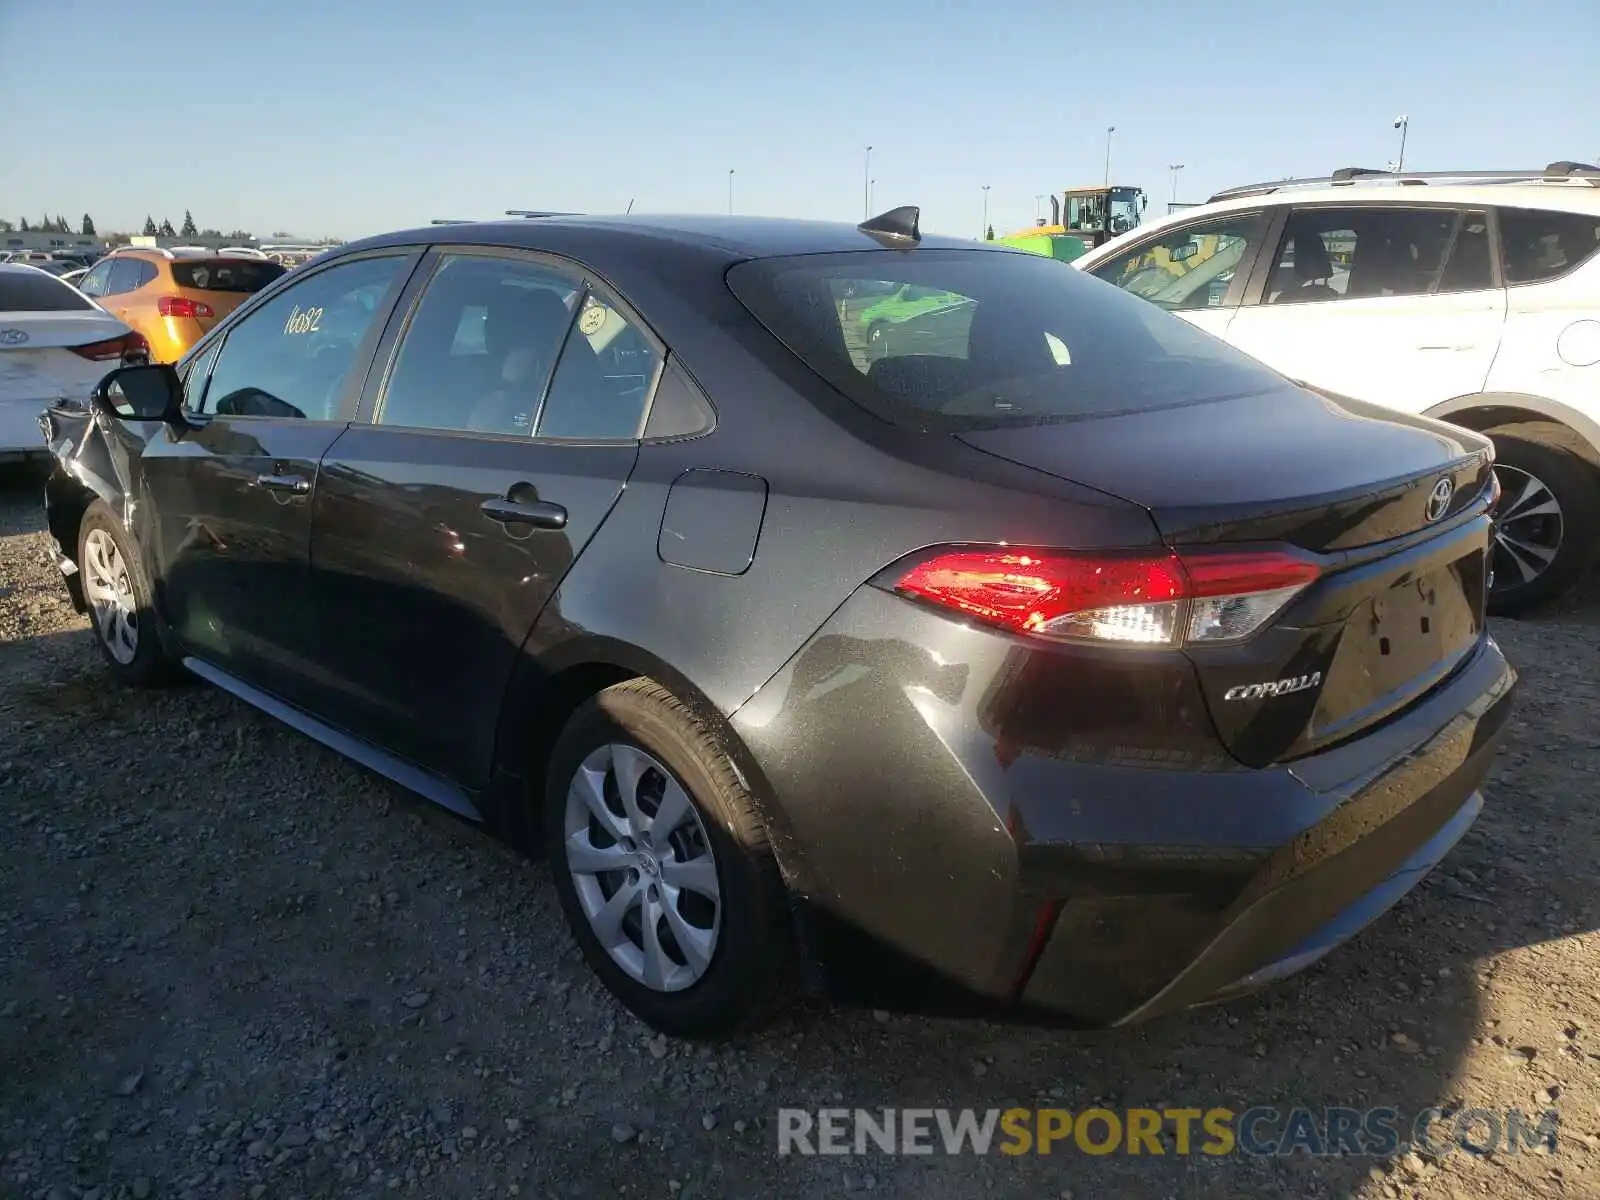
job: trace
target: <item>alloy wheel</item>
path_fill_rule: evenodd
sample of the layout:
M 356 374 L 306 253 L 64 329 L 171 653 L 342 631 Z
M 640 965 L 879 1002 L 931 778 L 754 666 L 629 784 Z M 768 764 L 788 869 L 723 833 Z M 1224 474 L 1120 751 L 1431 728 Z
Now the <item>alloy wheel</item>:
M 637 746 L 610 742 L 588 753 L 568 786 L 564 824 L 564 856 L 579 904 L 602 948 L 629 977 L 657 992 L 676 992 L 695 985 L 710 967 L 717 947 L 722 907 L 716 860 L 700 816 L 682 783 L 657 759 Z
M 1537 477 L 1521 469 L 1504 464 L 1496 464 L 1495 470 L 1503 493 L 1494 513 L 1491 565 L 1495 589 L 1518 587 L 1531 583 L 1547 571 L 1560 551 L 1564 526 L 1562 510 L 1553 491 Z
M 84 541 L 83 579 L 85 596 L 90 605 L 98 634 L 109 652 L 117 662 L 125 665 L 133 662 L 138 650 L 138 624 L 137 607 L 127 566 L 114 539 L 104 529 L 92 529 Z

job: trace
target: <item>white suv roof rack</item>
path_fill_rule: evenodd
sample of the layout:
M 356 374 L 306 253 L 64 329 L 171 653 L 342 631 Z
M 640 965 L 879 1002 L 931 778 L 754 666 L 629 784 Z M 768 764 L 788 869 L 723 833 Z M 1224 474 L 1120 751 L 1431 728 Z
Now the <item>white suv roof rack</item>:
M 1560 183 L 1581 182 L 1600 187 L 1600 166 L 1572 161 L 1557 161 L 1540 170 L 1399 172 L 1355 167 L 1341 168 L 1324 177 L 1295 178 L 1244 185 L 1223 190 L 1211 196 L 1208 202 L 1270 194 L 1282 190 L 1322 186 L 1354 186 L 1358 184 L 1380 184 L 1394 186 L 1424 186 L 1434 183 L 1475 184 L 1498 184 L 1524 182 Z

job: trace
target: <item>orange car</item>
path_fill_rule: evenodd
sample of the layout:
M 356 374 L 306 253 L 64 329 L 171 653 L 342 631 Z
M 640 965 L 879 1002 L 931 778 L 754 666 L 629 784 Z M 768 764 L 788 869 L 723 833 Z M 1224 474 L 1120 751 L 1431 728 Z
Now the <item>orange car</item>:
M 285 267 L 265 259 L 203 250 L 140 248 L 120 248 L 101 260 L 77 283 L 78 289 L 144 336 L 150 347 L 151 362 L 174 363 L 212 327 L 254 293 L 285 273 Z

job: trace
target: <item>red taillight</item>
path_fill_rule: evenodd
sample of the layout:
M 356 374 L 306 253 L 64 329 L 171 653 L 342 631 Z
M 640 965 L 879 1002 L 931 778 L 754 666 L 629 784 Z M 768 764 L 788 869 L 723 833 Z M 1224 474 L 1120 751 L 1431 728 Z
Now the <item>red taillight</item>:
M 119 360 L 125 363 L 147 361 L 149 349 L 146 339 L 135 331 L 118 337 L 71 348 L 75 354 L 93 361 L 106 361 Z
M 1054 638 L 1168 646 L 1236 641 L 1255 632 L 1319 575 L 1318 566 L 1290 553 L 1277 551 L 1177 554 L 1170 551 L 1152 554 L 1026 553 L 958 550 L 942 553 L 911 568 L 895 585 L 898 592 L 953 609 L 1018 633 Z
M 214 311 L 209 305 L 181 296 L 165 296 L 158 299 L 158 311 L 162 317 L 209 318 L 214 316 Z

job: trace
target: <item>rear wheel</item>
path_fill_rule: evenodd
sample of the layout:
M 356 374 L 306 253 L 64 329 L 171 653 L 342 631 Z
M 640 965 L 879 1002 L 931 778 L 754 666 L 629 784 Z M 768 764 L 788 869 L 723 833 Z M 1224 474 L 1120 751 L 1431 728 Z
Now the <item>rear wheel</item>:
M 95 639 L 113 673 L 123 682 L 135 686 L 153 686 L 168 682 L 174 672 L 158 637 L 150 587 L 144 575 L 136 544 L 104 501 L 96 501 L 88 506 L 79 525 L 77 560 Z
M 1552 599 L 1581 575 L 1592 556 L 1600 514 L 1600 506 L 1592 467 L 1566 449 L 1518 436 L 1494 433 L 1497 475 L 1503 493 L 1495 509 L 1491 559 L 1493 577 L 1489 595 L 1489 610 L 1496 615 L 1513 615 Z
M 769 1010 L 782 993 L 791 957 L 783 889 L 755 803 L 708 722 L 652 680 L 639 679 L 609 687 L 580 706 L 564 730 L 552 756 L 543 814 L 554 879 L 566 918 L 591 968 L 627 1007 L 658 1030 L 683 1037 L 725 1034 Z

